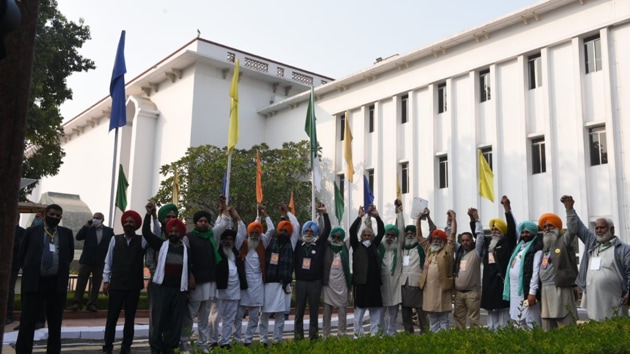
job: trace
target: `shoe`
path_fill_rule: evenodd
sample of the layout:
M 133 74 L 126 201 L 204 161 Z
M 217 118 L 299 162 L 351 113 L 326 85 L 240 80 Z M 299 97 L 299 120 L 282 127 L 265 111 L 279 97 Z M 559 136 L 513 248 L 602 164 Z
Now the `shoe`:
M 87 307 L 87 310 L 91 312 L 96 312 L 98 311 L 97 307 L 93 304 L 89 304 Z
M 81 306 L 79 302 L 74 302 L 72 306 L 72 310 L 76 312 L 77 311 L 81 309 Z
M 19 331 L 20 327 L 19 323 L 17 326 L 12 329 L 15 331 Z

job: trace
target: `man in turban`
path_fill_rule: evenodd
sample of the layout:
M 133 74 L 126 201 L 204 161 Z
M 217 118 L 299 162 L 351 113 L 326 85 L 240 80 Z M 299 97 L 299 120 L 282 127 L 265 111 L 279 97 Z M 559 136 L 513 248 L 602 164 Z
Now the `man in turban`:
M 507 223 L 499 218 L 491 219 L 489 224 L 491 231 L 491 237 L 489 241 L 482 238 L 476 241 L 482 243 L 483 266 L 482 283 L 481 308 L 486 309 L 488 313 L 487 318 L 488 328 L 495 331 L 508 325 L 510 302 L 503 299 L 504 282 L 506 277 L 506 272 L 510 258 L 516 244 L 516 227 L 513 215 L 512 216 L 510 201 L 507 196 L 502 196 L 501 203 L 505 212 Z
M 141 289 L 144 289 L 144 271 L 143 258 L 147 243 L 136 231 L 142 226 L 142 220 L 141 215 L 132 209 L 124 212 L 121 218 L 124 233 L 112 237 L 109 243 L 104 263 L 103 281 L 103 293 L 109 297 L 107 318 L 105 327 L 103 352 L 112 354 L 117 324 L 121 310 L 125 309 L 125 321 L 123 331 L 123 338 L 120 353 L 129 353 L 134 335 L 134 322 Z
M 265 269 L 264 302 L 260 324 L 260 339 L 264 346 L 269 344 L 268 331 L 269 318 L 273 313 L 275 318 L 274 335 L 274 340 L 277 344 L 282 341 L 284 328 L 285 297 L 292 292 L 290 285 L 292 281 L 294 268 L 294 250 L 298 240 L 299 234 L 299 223 L 296 217 L 288 210 L 287 206 L 283 203 L 280 207 L 281 216 L 283 220 L 279 222 L 276 230 L 277 236 L 271 239 L 265 253 Z
M 333 308 L 337 308 L 338 318 L 338 336 L 344 336 L 347 328 L 347 311 L 349 296 L 349 290 L 351 287 L 351 278 L 348 247 L 344 241 L 345 237 L 345 232 L 341 227 L 337 226 L 330 231 L 329 243 L 324 252 L 322 283 L 322 288 L 324 308 L 323 319 L 323 337 L 326 338 L 331 334 L 331 321 Z
M 303 319 L 307 302 L 309 309 L 309 337 L 312 341 L 317 339 L 319 330 L 318 325 L 319 305 L 321 294 L 324 252 L 328 243 L 328 239 L 331 227 L 329 217 L 325 205 L 318 202 L 317 208 L 317 212 L 324 220 L 324 226 L 320 236 L 318 225 L 316 221 L 307 221 L 302 227 L 302 234 L 301 241 L 296 245 L 294 255 L 295 274 L 296 284 L 295 283 L 296 307 L 294 333 L 294 339 L 299 340 L 304 338 Z
M 567 232 L 562 233 L 562 220 L 556 214 L 548 213 L 542 215 L 539 219 L 538 225 L 543 231 L 543 256 L 539 274 L 542 285 L 541 294 L 541 308 L 542 326 L 545 331 L 555 328 L 567 326 L 576 323 L 577 313 L 574 288 L 575 282 L 578 274 L 576 250 L 573 246 L 575 235 Z
M 424 265 L 424 270 L 420 279 L 419 285 L 423 290 L 423 302 L 422 306 L 423 310 L 429 314 L 430 331 L 435 332 L 450 329 L 448 316 L 452 309 L 451 300 L 454 283 L 453 276 L 453 269 L 455 245 L 455 237 L 457 230 L 456 213 L 452 210 L 447 211 L 447 226 L 444 231 L 437 229 L 432 232 L 430 241 L 422 236 L 421 224 L 422 216 L 417 219 L 416 228 L 420 242 L 425 251 L 426 257 Z M 428 215 L 428 209 L 425 209 L 425 215 Z
M 539 274 L 542 257 L 542 243 L 538 235 L 538 225 L 530 221 L 523 221 L 518 226 L 518 230 L 520 234 L 520 241 L 516 246 L 509 260 L 503 294 L 503 299 L 510 302 L 510 318 L 521 328 L 526 328 L 533 329 L 534 325 L 541 326 L 540 311 L 540 281 Z
M 428 315 L 422 310 L 423 297 L 423 293 L 418 284 L 424 268 L 425 252 L 418 240 L 415 225 L 406 225 L 404 243 L 402 254 L 401 293 L 401 301 L 402 322 L 404 330 L 409 333 L 414 333 L 413 309 L 415 309 L 418 321 L 418 325 L 420 333 L 426 333 L 429 326 Z M 435 226 L 427 214 L 431 232 L 435 230 Z
M 481 285 L 481 270 L 482 250 L 483 242 L 479 241 L 475 243 L 472 233 L 468 232 L 461 233 L 461 244 L 456 252 L 454 268 L 455 285 L 454 320 L 456 329 L 463 330 L 467 328 L 467 318 L 470 318 L 470 327 L 479 327 L 480 311 Z M 482 227 L 477 210 L 469 207 L 468 212 L 470 219 L 471 230 L 476 234 L 478 241 L 484 238 L 483 227 Z
M 266 209 L 263 205 L 259 205 L 259 217 L 247 226 L 247 237 L 242 243 L 239 250 L 239 256 L 244 262 L 245 271 L 248 288 L 241 291 L 241 297 L 237 313 L 234 324 L 234 338 L 237 343 L 241 343 L 242 333 L 242 320 L 247 311 L 249 319 L 244 337 L 244 345 L 249 346 L 252 342 L 253 336 L 258 326 L 260 314 L 260 310 L 264 303 L 264 282 L 263 282 L 265 271 L 265 249 L 269 244 L 274 232 L 274 225 L 271 219 L 266 213 Z M 263 226 L 258 219 L 265 218 L 268 232 L 264 233 Z
M 188 242 L 191 267 L 190 271 L 195 281 L 195 286 L 189 293 L 188 310 L 185 314 L 180 348 L 183 352 L 189 350 L 189 340 L 194 324 L 194 318 L 198 317 L 198 339 L 195 345 L 200 349 L 205 350 L 211 345 L 216 343 L 211 340 L 219 335 L 212 336 L 211 331 L 216 331 L 216 316 L 214 323 L 209 323 L 210 312 L 212 303 L 215 298 L 216 286 L 216 266 L 221 260 L 214 235 L 220 235 L 232 223 L 231 218 L 226 211 L 219 217 L 213 228 L 209 228 L 212 217 L 208 211 L 203 210 L 195 213 L 193 217 L 194 229 L 186 235 Z
M 368 214 L 376 219 L 377 227 L 377 233 L 375 237 L 373 230 L 368 225 L 364 226 L 361 232 L 361 240 L 359 240 L 358 232 L 362 220 L 366 213 L 363 207 L 359 207 L 358 216 L 349 229 L 350 237 L 350 243 L 353 250 L 353 260 L 352 264 L 353 272 L 352 282 L 354 286 L 354 304 L 355 308 L 354 315 L 354 339 L 363 335 L 364 331 L 362 321 L 367 309 L 370 313 L 370 331 L 372 336 L 376 335 L 380 330 L 381 325 L 380 321 L 383 302 L 380 288 L 382 284 L 381 280 L 380 265 L 378 254 L 378 247 L 385 234 L 384 225 L 375 206 L 371 204 L 368 208 Z
M 574 208 L 574 199 L 570 196 L 566 195 L 560 198 L 566 209 L 567 219 L 567 229 L 570 234 L 576 234 L 584 244 L 585 248 L 580 265 L 576 283 L 583 291 L 581 307 L 586 308 L 590 319 L 600 321 L 615 316 L 628 316 L 628 293 L 630 281 L 630 247 L 614 235 L 614 225 L 611 219 L 600 218 L 595 221 L 595 233 L 591 232 L 580 220 Z

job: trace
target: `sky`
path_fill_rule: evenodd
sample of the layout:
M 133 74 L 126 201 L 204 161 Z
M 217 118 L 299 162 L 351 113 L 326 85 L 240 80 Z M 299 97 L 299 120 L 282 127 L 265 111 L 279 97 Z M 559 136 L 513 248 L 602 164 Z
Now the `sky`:
M 125 54 L 127 71 L 125 79 L 129 81 L 196 37 L 199 29 L 202 38 L 321 75 L 338 79 L 370 67 L 378 57 L 384 58 L 397 54 L 405 54 L 544 0 L 399 0 L 377 1 L 353 0 L 320 0 L 307 2 L 302 0 L 177 0 L 58 0 L 58 10 L 70 21 L 77 22 L 81 19 L 90 27 L 92 37 L 78 52 L 85 57 L 94 60 L 97 69 L 74 74 L 67 79 L 67 85 L 73 90 L 73 98 L 60 106 L 65 122 L 76 116 L 101 99 L 109 95 L 109 85 L 115 54 L 121 31 L 126 30 Z

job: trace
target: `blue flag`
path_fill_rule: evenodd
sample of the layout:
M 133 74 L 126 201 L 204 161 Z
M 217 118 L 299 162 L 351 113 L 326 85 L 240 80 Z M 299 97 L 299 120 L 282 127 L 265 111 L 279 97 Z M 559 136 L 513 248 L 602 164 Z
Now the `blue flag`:
M 371 190 L 368 180 L 367 176 L 364 175 L 364 206 L 366 213 L 369 207 L 369 206 L 373 204 L 374 200 L 374 196 Z
M 120 37 L 110 84 L 111 108 L 109 131 L 126 125 L 126 100 L 124 75 L 126 72 L 126 67 L 124 55 L 125 35 L 125 31 L 123 30 Z

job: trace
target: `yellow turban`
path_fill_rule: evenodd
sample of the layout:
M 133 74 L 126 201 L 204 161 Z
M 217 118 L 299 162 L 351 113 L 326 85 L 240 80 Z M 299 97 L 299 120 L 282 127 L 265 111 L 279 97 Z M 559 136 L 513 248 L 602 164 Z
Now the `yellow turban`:
M 491 230 L 494 226 L 495 227 L 500 230 L 503 234 L 506 234 L 507 230 L 507 223 L 503 220 L 498 218 L 494 218 L 490 220 L 489 225 L 489 226 Z
M 547 213 L 542 215 L 539 219 L 538 224 L 540 228 L 540 229 L 544 229 L 544 224 L 549 223 L 553 225 L 559 230 L 562 230 L 562 221 L 558 215 L 551 213 Z

